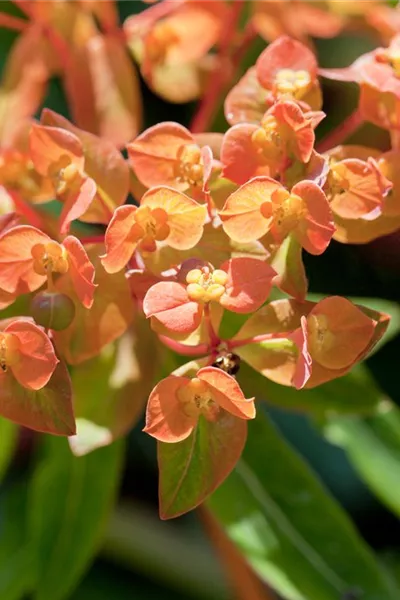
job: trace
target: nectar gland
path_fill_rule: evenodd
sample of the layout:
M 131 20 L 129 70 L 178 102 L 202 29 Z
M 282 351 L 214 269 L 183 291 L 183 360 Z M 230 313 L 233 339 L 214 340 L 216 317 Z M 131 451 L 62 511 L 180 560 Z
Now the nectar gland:
M 67 191 L 72 189 L 79 183 L 81 178 L 79 170 L 76 164 L 72 163 L 70 157 L 66 155 L 62 155 L 59 160 L 51 165 L 48 170 L 48 175 L 52 181 L 57 195 L 62 195 Z
M 175 163 L 174 170 L 176 178 L 179 182 L 185 182 L 193 186 L 198 186 L 202 184 L 204 172 L 202 161 L 201 150 L 196 144 L 187 144 L 180 147 L 177 154 L 176 165 Z
M 195 377 L 177 390 L 177 397 L 182 406 L 182 410 L 187 416 L 195 418 L 201 415 L 203 415 L 207 420 L 214 421 L 219 411 L 219 408 L 212 396 L 212 394 L 207 383 L 196 377 Z
M 168 214 L 163 208 L 156 208 L 152 209 L 148 206 L 140 206 L 135 212 L 135 224 L 131 231 L 132 240 L 139 242 L 140 250 L 148 252 L 153 252 L 157 249 L 156 241 L 162 241 L 166 239 L 170 233 L 170 228 L 167 222 L 168 220 Z
M 225 271 L 217 269 L 213 271 L 208 267 L 204 267 L 200 269 L 193 269 L 189 271 L 186 277 L 187 287 L 187 292 L 190 299 L 196 302 L 202 302 L 207 303 L 211 301 L 218 301 L 225 292 L 226 291 L 225 287 L 229 278 Z
M 284 96 L 288 96 L 292 98 L 298 99 L 302 98 L 309 89 L 311 84 L 311 78 L 309 72 L 305 70 L 280 69 L 275 76 L 274 87 L 278 96 L 280 97 Z
M 7 372 L 8 368 L 14 364 L 18 361 L 18 357 L 19 341 L 16 336 L 12 334 L 4 333 L 0 333 L 0 366 L 1 372 Z

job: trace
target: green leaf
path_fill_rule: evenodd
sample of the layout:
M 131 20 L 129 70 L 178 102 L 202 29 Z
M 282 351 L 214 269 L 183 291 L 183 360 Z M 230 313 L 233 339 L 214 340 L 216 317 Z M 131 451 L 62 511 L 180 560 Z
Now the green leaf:
M 50 380 L 46 386 L 36 391 L 21 386 L 11 373 L 6 373 L 7 377 L 2 377 L 2 386 L 0 390 L 0 414 L 6 418 L 26 427 L 39 431 L 64 436 L 74 435 L 75 431 L 75 422 L 73 412 L 71 383 L 68 371 L 64 363 L 60 362 L 57 366 Z
M 37 562 L 34 600 L 62 600 L 67 599 L 95 555 L 114 501 L 119 481 L 124 446 L 119 442 L 80 458 L 74 457 L 71 453 L 66 440 L 58 438 L 46 438 L 44 444 L 44 456 L 34 475 L 30 491 L 29 508 L 29 521 L 31 546 Z
M 373 413 L 382 401 L 379 390 L 365 365 L 356 365 L 351 372 L 344 376 L 321 385 L 315 388 L 298 390 L 294 388 L 277 384 L 269 380 L 242 362 L 237 378 L 246 396 L 253 395 L 258 399 L 285 409 L 307 412 L 316 417 L 347 413 L 356 414 L 362 413 L 367 414 Z
M 31 588 L 33 580 L 33 558 L 26 541 L 27 486 L 25 482 L 15 484 L 11 487 L 2 490 L 0 505 L 0 598 L 7 600 L 21 600 Z
M 301 458 L 294 452 L 260 411 L 256 420 L 249 423 L 248 441 L 242 458 L 229 478 L 212 496 L 208 502 L 211 509 L 257 573 L 268 582 L 285 598 L 292 600 L 340 600 L 352 592 L 358 591 L 363 600 L 390 600 L 399 597 L 381 571 L 372 553 L 358 534 L 344 512 L 337 503 L 325 490 Z
M 0 418 L 0 480 L 1 480 L 7 469 L 13 456 L 17 441 L 18 427 L 12 422 L 6 419 Z
M 187 439 L 177 443 L 168 443 L 158 442 L 159 487 L 160 511 L 161 518 L 166 519 L 178 516 L 196 507 L 210 494 L 216 489 L 232 470 L 240 456 L 246 440 L 247 427 L 245 421 L 237 418 L 224 411 L 220 411 L 218 420 L 212 422 L 200 417 L 197 427 Z
M 345 450 L 350 461 L 366 483 L 381 501 L 398 516 L 400 516 L 400 497 L 399 492 L 400 470 L 400 410 L 388 401 L 384 399 L 375 415 L 364 418 L 355 416 L 351 417 L 337 417 L 330 419 L 325 428 L 326 435 L 330 441 L 339 445 Z

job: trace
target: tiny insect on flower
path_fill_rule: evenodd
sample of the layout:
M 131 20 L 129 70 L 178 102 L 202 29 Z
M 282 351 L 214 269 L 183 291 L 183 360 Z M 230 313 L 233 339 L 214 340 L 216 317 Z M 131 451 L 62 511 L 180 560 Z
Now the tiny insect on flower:
M 224 410 L 241 419 L 253 419 L 255 415 L 254 399 L 246 399 L 236 380 L 231 376 L 220 369 L 212 367 L 206 367 L 199 370 L 194 378 L 169 376 L 158 383 L 150 394 L 147 407 L 145 432 L 151 435 L 160 441 L 172 443 L 181 441 L 187 438 L 196 426 L 200 416 L 212 422 L 216 419 L 220 410 Z

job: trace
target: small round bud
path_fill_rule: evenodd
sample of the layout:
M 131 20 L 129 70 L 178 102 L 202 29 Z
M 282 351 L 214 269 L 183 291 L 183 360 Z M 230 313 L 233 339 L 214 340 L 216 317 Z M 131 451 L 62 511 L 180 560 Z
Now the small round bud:
M 43 327 L 57 331 L 65 330 L 73 321 L 75 314 L 75 305 L 72 299 L 68 296 L 61 293 L 44 291 L 37 294 L 33 299 L 31 303 L 31 314 L 36 322 Z

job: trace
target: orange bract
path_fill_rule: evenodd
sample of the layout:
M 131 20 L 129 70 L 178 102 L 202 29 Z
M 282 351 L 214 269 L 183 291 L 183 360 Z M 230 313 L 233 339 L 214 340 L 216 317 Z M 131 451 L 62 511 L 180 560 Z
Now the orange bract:
M 276 241 L 281 243 L 291 231 L 306 250 L 313 254 L 320 254 L 327 248 L 334 231 L 331 210 L 325 195 L 319 186 L 310 181 L 303 181 L 295 185 L 290 192 L 278 182 L 268 177 L 257 177 L 242 186 L 228 198 L 223 208 L 219 213 L 223 223 L 224 230 L 233 240 L 247 242 L 261 238 L 270 232 Z
M 15 296 L 37 290 L 48 280 L 53 284 L 52 276 L 67 273 L 71 279 L 76 292 L 79 299 L 86 308 L 90 308 L 93 301 L 93 295 L 96 287 L 93 283 L 94 275 L 94 268 L 80 242 L 72 236 L 68 236 L 61 245 L 54 241 L 48 236 L 39 230 L 29 226 L 18 226 L 6 231 L 0 238 L 0 289 Z
M 244 419 L 251 419 L 255 417 L 254 399 L 246 399 L 235 379 L 221 370 L 211 367 L 205 367 L 198 371 L 195 378 L 177 377 L 171 376 L 159 382 L 150 394 L 147 409 L 145 431 L 160 441 L 172 443 L 181 441 L 187 438 L 196 426 L 200 415 L 211 421 L 216 419 L 220 410 L 225 410 L 236 417 Z
M 107 229 L 105 240 L 106 252 L 102 259 L 103 266 L 110 273 L 117 272 L 126 266 L 136 249 L 142 252 L 153 252 L 157 250 L 157 242 L 163 241 L 167 245 L 178 250 L 186 250 L 192 248 L 201 238 L 206 217 L 206 207 L 200 205 L 184 194 L 167 187 L 158 187 L 150 190 L 144 195 L 138 208 L 134 206 L 124 206 L 117 209 Z
M 3 378 L 13 376 L 24 387 L 34 390 L 38 390 L 44 387 L 50 379 L 59 361 L 56 357 L 52 343 L 47 336 L 39 327 L 28 321 L 19 320 L 9 323 L 0 333 L 0 385 L 4 386 Z

